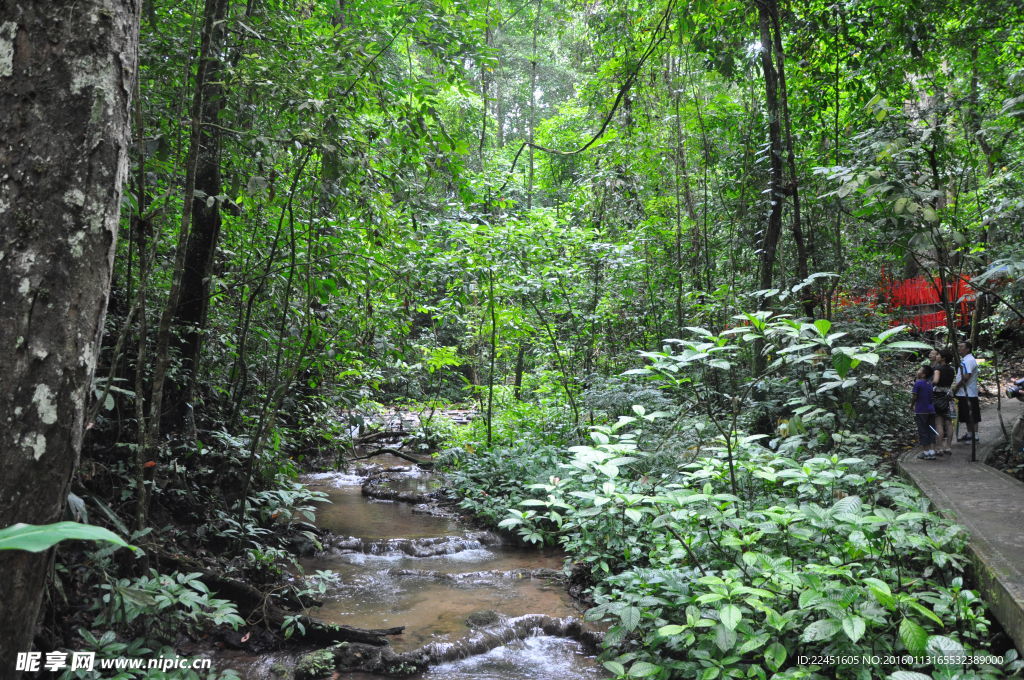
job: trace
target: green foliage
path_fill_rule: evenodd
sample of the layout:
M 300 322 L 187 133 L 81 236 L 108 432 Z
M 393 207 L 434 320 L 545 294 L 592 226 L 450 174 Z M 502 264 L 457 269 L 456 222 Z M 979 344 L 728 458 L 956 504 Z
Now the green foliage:
M 460 506 L 494 527 L 503 518 L 507 507 L 526 497 L 523 487 L 524 480 L 544 479 L 548 474 L 554 473 L 565 458 L 565 454 L 557 447 L 525 443 L 517 446 L 500 447 L 484 452 L 468 452 L 460 448 L 450 448 L 441 453 L 436 461 L 439 466 L 446 468 L 449 486 L 460 498 Z
M 303 484 L 282 481 L 275 488 L 259 491 L 249 497 L 246 510 L 252 513 L 254 520 L 262 526 L 281 525 L 289 526 L 293 524 L 310 527 L 315 518 L 315 504 L 329 501 L 325 492 L 311 490 Z
M 122 578 L 99 586 L 102 593 L 94 603 L 93 608 L 97 613 L 93 623 L 126 634 L 132 632 L 143 633 L 149 641 L 173 642 L 179 632 L 197 633 L 209 626 L 227 625 L 234 628 L 245 623 L 231 602 L 213 597 L 198 573 L 183 573 L 161 574 L 151 569 L 149 574 L 132 579 Z
M 859 457 L 840 458 L 841 453 L 798 460 L 777 454 L 747 438 L 742 441 L 734 464 L 741 495 L 731 494 L 730 471 L 722 449 L 655 482 L 632 475 L 631 466 L 642 457 L 628 435 L 596 431 L 594 446 L 575 447 L 573 457 L 548 484 L 531 487 L 540 498 L 521 501 L 501 526 L 517 528 L 526 540 L 557 539 L 573 556 L 606 577 L 593 591 L 598 604 L 587 616 L 612 622 L 606 642 L 613 650 L 626 636 L 638 639 L 642 650 L 614 657 L 633 677 L 653 664 L 658 677 L 698 677 L 714 668 L 733 677 L 768 677 L 797 655 L 869 655 L 878 649 L 920 656 L 941 644 L 984 650 L 989 628 L 978 596 L 962 587 L 965 539 L 961 529 L 926 511 L 926 502 L 906 484 L 879 479 Z M 856 662 L 836 667 L 837 677 L 874 678 L 884 669 Z M 934 677 L 954 677 L 942 669 L 932 670 Z
M 490 491 L 503 493 L 508 510 L 498 526 L 516 530 L 525 541 L 557 543 L 593 573 L 595 606 L 587 617 L 608 622 L 606 667 L 618 677 L 806 677 L 877 678 L 892 670 L 883 663 L 862 663 L 880 650 L 915 657 L 903 667 L 952 680 L 962 669 L 928 663 L 939 648 L 985 652 L 990 632 L 982 601 L 963 585 L 965 538 L 963 530 L 930 511 L 918 491 L 875 470 L 867 439 L 838 428 L 858 422 L 848 410 L 861 408 L 876 383 L 863 367 L 876 368 L 886 354 L 918 349 L 920 344 L 894 340 L 898 328 L 858 343 L 843 344 L 844 333 L 825 321 L 808 323 L 758 313 L 739 317 L 749 323 L 719 335 L 695 328 L 696 341 L 669 341 L 675 351 L 647 353 L 648 367 L 633 372 L 656 379 L 667 393 L 724 422 L 704 425 L 708 432 L 695 455 L 677 449 L 673 463 L 637 445 L 645 431 L 671 419 L 669 411 L 650 413 L 639 404 L 613 424 L 592 427 L 590 444 L 570 447 L 560 462 L 556 455 L 539 464 L 503 468 L 499 479 L 535 480 L 524 499 L 513 481 Z M 771 394 L 770 381 L 789 386 L 791 417 L 777 437 L 742 433 L 743 412 L 759 405 L 754 394 Z M 477 500 L 487 476 L 463 474 L 458 488 L 469 508 L 493 514 L 501 502 Z M 736 362 L 759 350 L 769 357 L 763 373 L 748 383 L 736 380 Z M 795 666 L 800 655 L 853 659 L 827 668 Z M 481 470 L 506 459 L 506 452 L 492 452 L 474 465 Z M 972 669 L 973 677 L 1001 677 L 1001 670 L 985 666 Z M 527 450 L 516 459 L 531 461 Z
M 776 430 L 787 449 L 797 450 L 805 446 L 829 448 L 847 438 L 864 437 L 853 433 L 878 427 L 894 406 L 893 380 L 878 368 L 883 355 L 931 348 L 920 342 L 893 340 L 904 327 L 896 327 L 858 342 L 844 331 L 832 332 L 832 322 L 822 319 L 810 323 L 766 312 L 733 316 L 741 324 L 717 334 L 697 326 L 688 329 L 696 339 L 669 340 L 665 351 L 643 353 L 652 365 L 626 373 L 660 378 L 665 388 L 704 415 L 724 444 L 730 457 L 740 421 L 752 428 L 757 411 L 778 422 Z M 737 367 L 754 359 L 756 354 L 762 358 L 763 369 L 747 379 L 740 379 Z
M 137 548 L 126 543 L 123 539 L 107 529 L 73 522 L 60 522 L 52 524 L 39 526 L 20 523 L 0 530 L 0 550 L 21 550 L 33 552 L 43 551 L 64 540 L 85 540 L 106 542 L 136 550 Z
M 899 314 L 871 298 L 882 278 L 983 273 L 978 282 L 1002 291 L 993 321 L 1001 325 L 1020 311 L 1019 228 L 1022 218 L 1022 16 L 1019 2 L 867 0 L 856 2 L 524 3 L 461 2 L 227 3 L 213 119 L 192 121 L 203 6 L 156 0 L 146 4 L 141 34 L 136 127 L 109 314 L 93 396 L 98 408 L 86 434 L 83 496 L 116 528 L 141 503 L 141 525 L 179 524 L 153 539 L 193 538 L 251 579 L 272 580 L 289 567 L 282 534 L 307 533 L 313 496 L 292 484 L 300 463 L 318 455 L 340 463 L 349 450 L 348 423 L 337 414 L 365 401 L 420 403 L 475 401 L 481 416 L 465 429 L 434 422 L 409 442 L 424 455 L 450 441 L 443 455 L 466 507 L 496 525 L 511 504 L 528 541 L 561 541 L 609 580 L 663 551 L 716 555 L 699 541 L 685 547 L 652 522 L 665 508 L 651 502 L 671 484 L 696 485 L 690 465 L 724 459 L 733 506 L 755 507 L 763 494 L 831 509 L 839 482 L 870 472 L 829 462 L 872 457 L 868 434 L 891 430 L 898 380 L 881 367 L 885 354 L 916 350 L 877 330 Z M 174 318 L 175 265 L 187 241 L 187 201 L 217 212 L 198 324 Z M 782 106 L 768 102 L 756 8 L 778 6 L 779 67 L 786 70 Z M 857 644 L 898 623 L 890 611 L 884 623 L 825 615 L 812 634 Z M 200 126 L 221 186 L 187 196 L 193 123 Z M 166 402 L 188 391 L 189 425 L 153 423 L 155 368 L 169 366 Z M 785 138 L 784 192 L 766 192 L 776 172 L 763 141 L 774 123 Z M 747 630 L 752 612 L 739 602 L 712 626 L 723 643 Z M 759 654 L 768 670 L 792 663 L 777 641 L 764 641 L 739 656 Z M 614 662 L 637 678 L 665 674 L 654 658 Z M 765 216 L 781 200 L 783 231 L 778 243 L 768 240 Z M 757 463 L 778 479 L 770 489 L 748 466 L 764 447 L 775 457 Z M 585 455 L 565 449 L 583 440 L 583 424 L 599 425 Z M 733 665 L 709 662 L 700 674 L 726 677 Z M 158 318 L 173 320 L 164 348 L 155 330 Z M 608 378 L 635 364 L 638 350 L 647 362 L 630 377 Z M 199 344 L 193 375 L 182 354 Z M 648 631 L 646 613 L 631 630 Z
M 93 617 L 89 628 L 79 628 L 76 642 L 73 647 L 95 652 L 98 659 L 125 657 L 148 659 L 156 656 L 171 658 L 178 656 L 173 647 L 184 634 L 197 638 L 217 626 L 236 628 L 245 624 L 233 603 L 213 596 L 198 573 L 181 573 L 161 574 L 151 569 L 148 574 L 134 578 L 115 578 L 99 585 L 91 605 Z M 148 669 L 122 669 L 110 677 L 126 679 L 165 677 L 177 680 L 227 680 L 238 677 L 234 671 L 199 672 L 191 669 L 171 669 L 163 671 Z M 95 672 L 69 669 L 60 676 L 62 680 L 93 677 Z
M 147 647 L 144 640 L 137 639 L 127 643 L 118 641 L 113 632 L 109 631 L 98 637 L 88 630 L 80 629 L 79 633 L 86 648 L 96 653 L 96 659 L 147 659 L 158 657 L 165 659 L 173 659 L 179 656 L 172 647 Z M 190 669 L 172 669 L 167 670 L 147 669 L 126 669 L 118 670 L 108 677 L 112 680 L 148 679 L 185 680 L 238 680 L 239 676 L 234 670 L 200 672 Z M 58 676 L 59 680 L 91 680 L 96 677 L 96 670 L 91 671 L 82 669 L 72 670 L 68 669 Z
M 534 376 L 527 387 L 533 394 L 531 399 L 515 400 L 511 389 L 503 386 L 495 389 L 494 412 L 492 423 L 492 444 L 504 446 L 515 446 L 524 443 L 540 446 L 558 446 L 576 436 L 576 428 L 571 422 L 572 414 L 564 399 L 556 376 L 549 374 L 544 376 Z M 466 451 L 474 451 L 486 443 L 486 414 L 482 414 L 466 426 L 458 429 L 451 434 L 449 441 Z

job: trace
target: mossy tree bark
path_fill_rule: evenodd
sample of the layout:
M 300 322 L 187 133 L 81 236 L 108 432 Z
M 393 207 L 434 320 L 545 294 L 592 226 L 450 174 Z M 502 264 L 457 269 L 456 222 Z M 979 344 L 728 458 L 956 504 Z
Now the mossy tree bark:
M 133 84 L 136 73 L 140 3 L 135 0 L 56 0 L 46 3 L 0 0 L 0 215 L 0 389 L 0 432 L 0 528 L 16 523 L 45 524 L 60 520 L 81 447 L 87 398 L 97 358 L 110 285 L 123 184 L 127 173 Z M 16 678 L 15 653 L 30 650 L 51 554 L 7 550 L 0 553 L 0 678 Z

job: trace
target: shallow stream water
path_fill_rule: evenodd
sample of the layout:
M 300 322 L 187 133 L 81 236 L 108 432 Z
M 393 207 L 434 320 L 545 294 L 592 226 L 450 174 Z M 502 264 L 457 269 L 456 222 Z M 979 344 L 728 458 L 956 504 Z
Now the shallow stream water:
M 453 642 L 470 633 L 469 618 L 492 620 L 498 626 L 502 618 L 541 613 L 554 617 L 582 617 L 559 582 L 544 578 L 515 577 L 514 570 L 561 569 L 563 555 L 505 545 L 498 536 L 461 525 L 458 521 L 421 512 L 411 503 L 372 500 L 361 493 L 362 476 L 339 473 L 310 474 L 303 480 L 310 488 L 326 493 L 332 502 L 318 507 L 317 525 L 334 533 L 322 554 L 300 561 L 307 574 L 329 570 L 339 578 L 320 599 L 324 604 L 306 613 L 322 621 L 364 628 L 406 627 L 403 634 L 389 638 L 396 652 L 405 652 L 432 642 Z M 486 653 L 432 668 L 416 680 L 595 680 L 608 676 L 576 641 L 542 635 L 513 642 Z M 435 476 L 409 467 L 405 460 L 379 460 L 382 465 L 406 468 L 390 473 L 389 488 L 422 494 L 437 489 L 441 483 Z M 256 658 L 242 670 L 247 678 L 266 677 L 272 662 L 295 663 L 290 657 Z M 341 677 L 353 680 L 381 680 L 384 676 L 344 672 Z

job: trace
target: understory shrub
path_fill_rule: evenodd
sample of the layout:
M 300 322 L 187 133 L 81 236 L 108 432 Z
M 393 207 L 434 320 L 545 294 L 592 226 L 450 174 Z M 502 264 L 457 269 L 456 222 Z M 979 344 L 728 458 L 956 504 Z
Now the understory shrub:
M 80 628 L 78 634 L 82 648 L 95 653 L 95 659 L 144 658 L 161 657 L 169 659 L 179 657 L 173 646 L 182 634 L 197 637 L 218 626 L 236 628 L 246 625 L 232 602 L 215 597 L 201 579 L 201 574 L 176 572 L 162 575 L 151 568 L 147 574 L 134 578 L 118 578 L 101 585 L 92 605 L 93 612 L 92 629 Z M 199 672 L 190 668 L 149 669 L 145 668 L 124 668 L 109 677 L 119 680 L 138 678 L 160 678 L 178 680 L 230 680 L 239 676 L 232 670 Z M 60 676 L 61 680 L 96 677 L 95 671 L 68 668 Z
M 603 428 L 594 433 L 594 445 L 574 447 L 573 458 L 545 483 L 531 486 L 538 497 L 523 501 L 501 525 L 519 530 L 526 540 L 555 541 L 602 576 L 592 594 L 597 604 L 587 617 L 612 622 L 605 642 L 614 655 L 605 666 L 621 677 L 736 677 L 879 678 L 897 666 L 930 672 L 934 678 L 1001 677 L 999 670 L 980 664 L 967 676 L 961 663 L 930 663 L 933 658 L 985 654 L 989 630 L 981 599 L 963 585 L 965 536 L 962 529 L 927 510 L 927 500 L 904 483 L 879 477 L 863 459 L 838 453 L 801 460 L 775 453 L 748 437 L 741 441 L 731 473 L 722 447 L 656 482 L 636 475 L 631 469 L 646 456 L 632 444 L 633 437 Z M 801 657 L 838 660 L 832 663 L 798 663 Z M 742 495 L 732 493 L 734 474 Z
M 848 346 L 828 322 L 803 323 L 764 315 L 742 315 L 743 325 L 719 335 L 693 328 L 697 341 L 674 340 L 664 352 L 646 353 L 648 365 L 631 373 L 651 378 L 690 415 L 685 422 L 670 410 L 652 412 L 638 404 L 612 424 L 592 427 L 590 444 L 570 447 L 562 454 L 532 449 L 482 451 L 461 461 L 456 486 L 468 509 L 484 508 L 489 518 L 507 508 L 501 527 L 517 531 L 528 542 L 557 544 L 590 570 L 594 584 L 589 619 L 607 621 L 605 667 L 620 678 L 831 678 L 908 680 L 1001 677 L 1022 667 L 1014 654 L 985 663 L 991 633 L 983 602 L 964 582 L 966 536 L 961 528 L 929 511 L 927 500 L 913 488 L 881 472 L 872 437 L 853 428 L 868 424 L 861 412 L 871 408 L 874 418 L 892 417 L 896 395 L 880 364 L 885 353 L 919 350 L 919 343 L 892 342 L 898 328 Z M 668 420 L 701 430 L 688 448 L 659 446 L 656 434 Z M 771 433 L 749 433 L 762 398 L 784 409 Z M 741 378 L 756 351 L 765 358 L 752 378 Z M 544 480 L 536 480 L 546 467 L 553 468 Z
M 459 506 L 494 527 L 505 517 L 507 508 L 528 496 L 523 480 L 540 481 L 552 474 L 567 457 L 563 448 L 525 443 L 517 446 L 500 447 L 478 454 L 472 454 L 460 448 L 449 448 L 437 457 L 437 466 L 446 468 L 449 488 L 460 498 Z

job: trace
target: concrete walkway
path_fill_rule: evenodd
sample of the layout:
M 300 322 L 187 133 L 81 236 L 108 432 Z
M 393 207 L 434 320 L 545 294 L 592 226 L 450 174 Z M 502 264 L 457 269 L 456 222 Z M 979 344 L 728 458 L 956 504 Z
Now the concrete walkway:
M 970 534 L 970 548 L 980 591 L 991 607 L 991 612 L 1003 626 L 1019 650 L 1024 650 L 1024 483 L 983 463 L 995 447 L 1004 440 L 995 404 L 983 408 L 977 450 L 977 462 L 971 462 L 971 444 L 954 443 L 952 456 L 941 456 L 935 461 L 921 461 L 908 452 L 900 463 L 901 471 L 929 497 L 939 512 L 966 528 Z M 1020 402 L 1008 402 L 1004 399 L 1002 412 L 1007 428 L 1011 427 L 1021 407 Z

